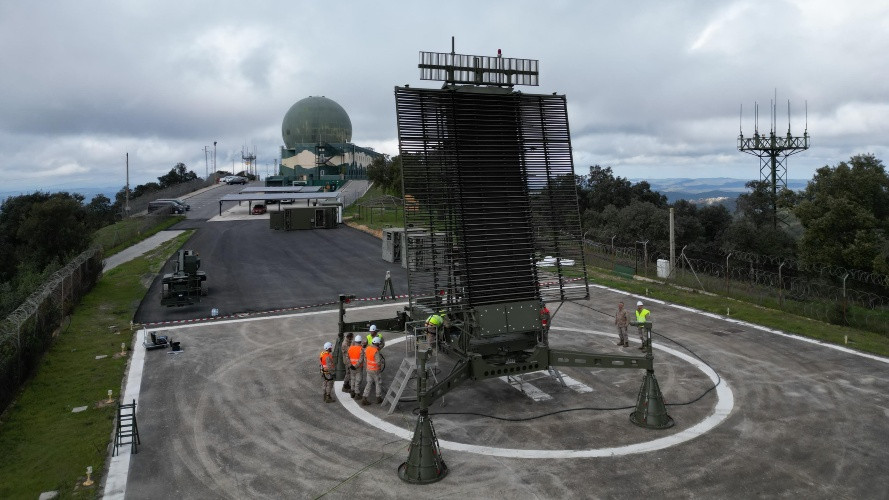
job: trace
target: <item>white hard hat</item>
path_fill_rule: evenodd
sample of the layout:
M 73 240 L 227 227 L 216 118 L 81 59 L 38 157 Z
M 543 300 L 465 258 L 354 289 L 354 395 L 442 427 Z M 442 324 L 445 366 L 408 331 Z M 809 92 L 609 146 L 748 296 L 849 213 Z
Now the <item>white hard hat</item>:
M 374 339 L 373 337 L 372 344 L 376 345 L 379 344 L 381 340 L 380 337 L 375 337 Z
M 643 302 L 642 301 L 638 301 L 637 304 L 637 306 L 643 306 Z
M 361 335 L 355 335 L 354 340 L 355 343 L 361 343 L 363 339 Z
M 370 325 L 369 331 L 372 332 L 376 332 L 377 330 L 377 329 L 376 325 Z
M 326 342 L 324 345 L 324 349 L 327 350 L 332 348 L 333 346 L 334 345 L 330 342 Z

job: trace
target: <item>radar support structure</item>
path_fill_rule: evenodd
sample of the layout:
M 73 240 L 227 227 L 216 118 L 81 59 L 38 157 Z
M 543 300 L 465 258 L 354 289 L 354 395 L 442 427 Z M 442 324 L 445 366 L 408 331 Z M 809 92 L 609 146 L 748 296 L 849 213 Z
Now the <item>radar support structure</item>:
M 551 348 L 546 339 L 550 316 L 545 303 L 590 299 L 583 249 L 565 96 L 554 93 L 543 95 L 512 91 L 514 85 L 537 85 L 537 60 L 477 56 L 458 54 L 420 52 L 421 80 L 444 80 L 442 89 L 394 88 L 405 203 L 402 252 L 407 270 L 409 305 L 388 323 L 405 328 L 416 368 L 418 417 L 408 456 L 398 469 L 399 478 L 413 484 L 429 484 L 441 479 L 450 472 L 441 455 L 438 440 L 428 411 L 431 404 L 466 381 L 516 376 L 557 367 L 642 369 L 646 372 L 631 423 L 645 428 L 661 429 L 673 426 L 654 375 L 649 323 L 636 324 L 648 334 L 643 356 L 595 353 Z M 345 322 L 345 306 L 352 296 L 340 295 L 340 333 L 364 330 L 369 322 Z M 430 376 L 428 367 L 438 361 L 437 352 L 455 362 L 448 374 L 440 378 Z

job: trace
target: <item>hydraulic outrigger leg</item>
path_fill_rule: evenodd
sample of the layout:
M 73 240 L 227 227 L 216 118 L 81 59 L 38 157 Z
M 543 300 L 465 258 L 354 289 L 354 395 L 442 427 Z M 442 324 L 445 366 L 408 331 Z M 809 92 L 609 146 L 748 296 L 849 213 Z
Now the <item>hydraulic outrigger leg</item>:
M 664 429 L 674 426 L 674 421 L 667 413 L 665 403 L 653 370 L 653 363 L 649 363 L 645 373 L 638 397 L 635 411 L 630 414 L 630 421 L 634 424 L 644 428 L 659 429 Z M 653 355 L 651 341 L 651 323 L 630 323 L 644 330 L 645 338 L 644 346 L 646 355 L 646 359 L 653 360 Z
M 417 391 L 420 408 L 414 434 L 411 442 L 407 461 L 401 464 L 398 469 L 398 475 L 404 481 L 415 484 L 427 484 L 439 481 L 447 475 L 448 469 L 440 453 L 440 447 L 430 418 L 428 414 L 428 402 L 424 397 L 427 383 L 426 360 L 429 355 L 429 351 L 419 351 L 417 355 Z

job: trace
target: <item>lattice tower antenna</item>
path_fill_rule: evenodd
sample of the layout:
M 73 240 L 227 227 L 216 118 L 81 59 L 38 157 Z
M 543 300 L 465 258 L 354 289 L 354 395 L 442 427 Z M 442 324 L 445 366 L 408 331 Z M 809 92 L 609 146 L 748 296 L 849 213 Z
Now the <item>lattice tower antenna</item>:
M 754 103 L 754 135 L 750 137 L 744 137 L 742 128 L 743 114 L 743 106 L 741 106 L 738 143 L 738 150 L 759 157 L 760 161 L 760 180 L 769 183 L 771 190 L 771 206 L 773 226 L 777 228 L 777 194 L 780 189 L 787 189 L 787 160 L 789 156 L 806 150 L 810 147 L 807 129 L 807 101 L 805 127 L 803 136 L 793 136 L 791 132 L 790 115 L 790 103 L 788 99 L 787 108 L 788 126 L 786 136 L 778 136 L 776 132 L 777 124 L 776 97 L 770 102 L 770 129 L 768 134 L 759 132 L 759 112 L 758 103 Z
M 255 147 L 253 153 L 246 146 L 242 148 L 242 160 L 245 167 L 245 171 L 251 174 L 256 175 L 256 162 Z

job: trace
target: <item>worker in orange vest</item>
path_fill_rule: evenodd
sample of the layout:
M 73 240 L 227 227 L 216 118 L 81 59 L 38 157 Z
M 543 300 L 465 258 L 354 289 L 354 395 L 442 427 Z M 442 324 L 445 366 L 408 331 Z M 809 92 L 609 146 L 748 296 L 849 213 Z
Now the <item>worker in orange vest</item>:
M 329 403 L 334 402 L 331 393 L 334 383 L 334 374 L 335 366 L 332 353 L 333 345 L 331 342 L 326 342 L 320 354 L 320 363 L 321 375 L 323 380 L 324 402 Z
M 363 341 L 362 335 L 354 335 L 353 343 L 347 351 L 349 360 L 347 372 L 351 372 L 351 383 L 350 394 L 353 399 L 357 398 L 360 394 L 360 387 L 365 363 L 364 362 L 362 341 Z
M 379 352 L 380 338 L 374 337 L 371 344 L 365 350 L 364 358 L 366 365 L 367 379 L 361 404 L 366 406 L 372 404 L 368 399 L 372 385 L 375 387 L 378 404 L 384 402 L 381 395 L 380 374 L 380 369 L 382 360 Z
M 349 367 L 350 363 L 348 354 L 348 350 L 351 346 L 354 335 L 352 332 L 347 332 L 342 342 L 341 347 L 341 358 L 343 361 L 345 367 Z M 351 392 L 351 381 L 352 379 L 351 374 L 352 370 L 346 369 L 344 377 L 344 382 L 341 390 L 348 393 Z

